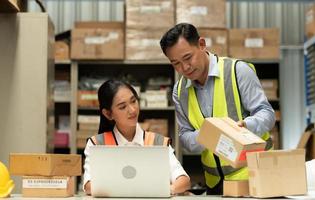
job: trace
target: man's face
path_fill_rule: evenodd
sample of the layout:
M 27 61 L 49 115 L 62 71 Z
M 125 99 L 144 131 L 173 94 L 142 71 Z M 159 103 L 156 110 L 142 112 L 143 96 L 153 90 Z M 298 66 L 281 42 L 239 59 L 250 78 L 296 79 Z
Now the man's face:
M 204 40 L 201 38 L 198 45 L 191 45 L 182 37 L 180 37 L 175 45 L 166 49 L 166 55 L 177 72 L 187 78 L 191 80 L 195 80 L 201 82 L 202 82 L 207 75 L 207 66 L 208 64 L 207 59 L 206 48 Z

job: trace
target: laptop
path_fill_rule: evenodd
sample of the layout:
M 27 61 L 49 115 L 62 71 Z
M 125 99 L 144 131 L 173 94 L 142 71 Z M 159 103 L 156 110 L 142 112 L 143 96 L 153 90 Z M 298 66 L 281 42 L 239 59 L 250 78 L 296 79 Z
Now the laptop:
M 95 197 L 170 197 L 170 175 L 169 152 L 168 147 L 160 146 L 139 147 L 131 146 L 113 146 L 98 145 L 91 147 L 90 155 L 91 187 L 91 194 Z

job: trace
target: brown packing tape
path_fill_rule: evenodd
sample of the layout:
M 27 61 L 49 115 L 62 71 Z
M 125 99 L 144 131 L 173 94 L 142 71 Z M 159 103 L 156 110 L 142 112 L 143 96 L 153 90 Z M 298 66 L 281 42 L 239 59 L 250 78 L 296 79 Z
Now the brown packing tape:
M 220 118 L 222 121 L 234 129 L 238 132 L 242 131 L 244 129 L 241 127 L 239 127 L 235 121 L 229 118 Z

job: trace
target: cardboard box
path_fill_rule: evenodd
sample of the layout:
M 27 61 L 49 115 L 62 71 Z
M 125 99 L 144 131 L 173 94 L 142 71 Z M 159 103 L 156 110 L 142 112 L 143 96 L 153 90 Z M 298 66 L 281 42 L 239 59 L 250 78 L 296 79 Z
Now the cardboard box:
M 277 90 L 278 88 L 278 80 L 276 79 L 260 79 L 260 81 L 261 85 L 264 90 L 266 89 L 266 90 L 268 89 L 273 90 L 271 89 Z
M 176 24 L 184 22 L 192 24 L 196 27 L 211 28 L 226 28 L 226 0 L 213 0 L 209 1 L 201 0 L 176 0 Z
M 157 107 L 164 108 L 168 107 L 168 91 L 166 90 L 146 90 L 144 96 L 140 96 L 143 97 L 144 97 L 146 101 L 146 107 L 150 107 L 157 108 Z
M 98 131 L 99 127 L 99 123 L 79 123 L 79 130 L 81 130 L 86 131 L 84 130 L 91 131 Z
M 150 28 L 142 29 L 132 28 L 128 28 L 127 26 L 126 33 L 126 59 L 129 60 L 141 60 L 162 61 L 169 62 L 166 57 L 163 53 L 160 46 L 160 40 L 162 36 L 167 30 L 167 28 L 156 29 Z
M 229 29 L 229 55 L 232 57 L 242 59 L 279 59 L 280 53 L 279 47 L 280 41 L 279 29 L 274 28 L 264 29 Z
M 74 29 L 72 30 L 71 35 L 72 39 L 71 44 L 71 59 L 100 59 L 119 60 L 124 59 L 124 24 L 119 22 L 77 22 Z
M 155 1 L 149 0 L 129 0 L 125 1 L 126 5 L 126 27 L 131 28 L 148 28 L 146 27 L 155 28 L 169 28 L 175 25 L 175 19 L 174 0 L 153 0 Z
M 169 137 L 168 130 L 168 120 L 166 119 L 146 119 L 145 118 L 144 123 L 148 123 L 149 125 L 147 129 L 143 129 L 145 130 L 152 131 L 152 132 L 160 134 L 164 136 Z
M 246 153 L 254 151 L 264 151 L 265 145 L 266 147 L 266 142 L 247 129 L 239 127 L 236 122 L 231 119 L 226 117 L 227 118 L 206 118 L 203 123 L 200 129 L 197 141 L 215 154 L 235 168 L 243 167 L 247 165 L 246 160 Z
M 278 90 L 276 89 L 265 89 L 264 92 L 268 100 L 279 100 L 278 95 Z
M 79 90 L 77 94 L 78 96 L 78 106 L 81 107 L 98 107 L 99 105 L 98 100 L 97 91 L 83 90 Z
M 275 110 L 275 115 L 276 121 L 280 121 L 281 119 L 281 111 L 279 110 Z
M 29 153 L 10 153 L 10 173 L 13 175 L 36 176 L 77 176 L 81 175 L 81 155 L 71 154 L 51 154 Z
M 223 196 L 238 197 L 248 197 L 249 195 L 249 184 L 248 180 L 232 181 L 228 181 L 224 180 L 223 185 Z
M 70 58 L 69 53 L 69 46 L 66 42 L 62 41 L 56 41 L 55 44 L 55 60 L 68 60 Z
M 48 197 L 46 198 L 53 197 L 69 197 L 74 195 L 74 177 L 59 176 L 45 176 L 23 176 L 22 181 L 22 196 L 25 197 Z
M 78 122 L 80 123 L 84 123 L 99 124 L 100 122 L 100 116 L 92 115 L 78 115 Z
M 314 36 L 315 34 L 315 5 L 311 6 L 307 9 L 307 10 L 305 14 L 305 34 L 307 38 L 310 38 Z
M 219 56 L 227 56 L 228 54 L 228 33 L 227 29 L 217 29 L 203 28 L 199 28 L 198 31 L 200 36 L 205 38 L 207 49 L 211 52 Z
M 305 164 L 305 149 L 298 149 L 296 150 L 278 150 L 262 152 L 252 152 L 247 154 L 247 158 L 249 174 L 249 190 L 252 197 L 264 198 L 284 196 L 291 195 L 303 195 L 307 192 Z

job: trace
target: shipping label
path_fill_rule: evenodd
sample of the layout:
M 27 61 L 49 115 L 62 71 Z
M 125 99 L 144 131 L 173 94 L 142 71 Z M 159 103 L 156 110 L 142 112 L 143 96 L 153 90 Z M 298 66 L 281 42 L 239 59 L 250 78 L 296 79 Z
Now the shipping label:
M 224 156 L 229 160 L 234 161 L 232 162 L 236 161 L 237 157 L 237 153 L 238 154 L 235 147 L 234 146 L 233 140 L 229 138 L 223 134 L 221 134 L 217 145 L 215 151 Z
M 264 44 L 263 38 L 246 38 L 245 40 L 245 44 L 244 44 L 246 48 L 263 48 Z
M 55 189 L 65 189 L 67 188 L 67 184 L 68 180 L 66 179 L 23 179 L 22 187 L 25 188 L 38 188 Z

